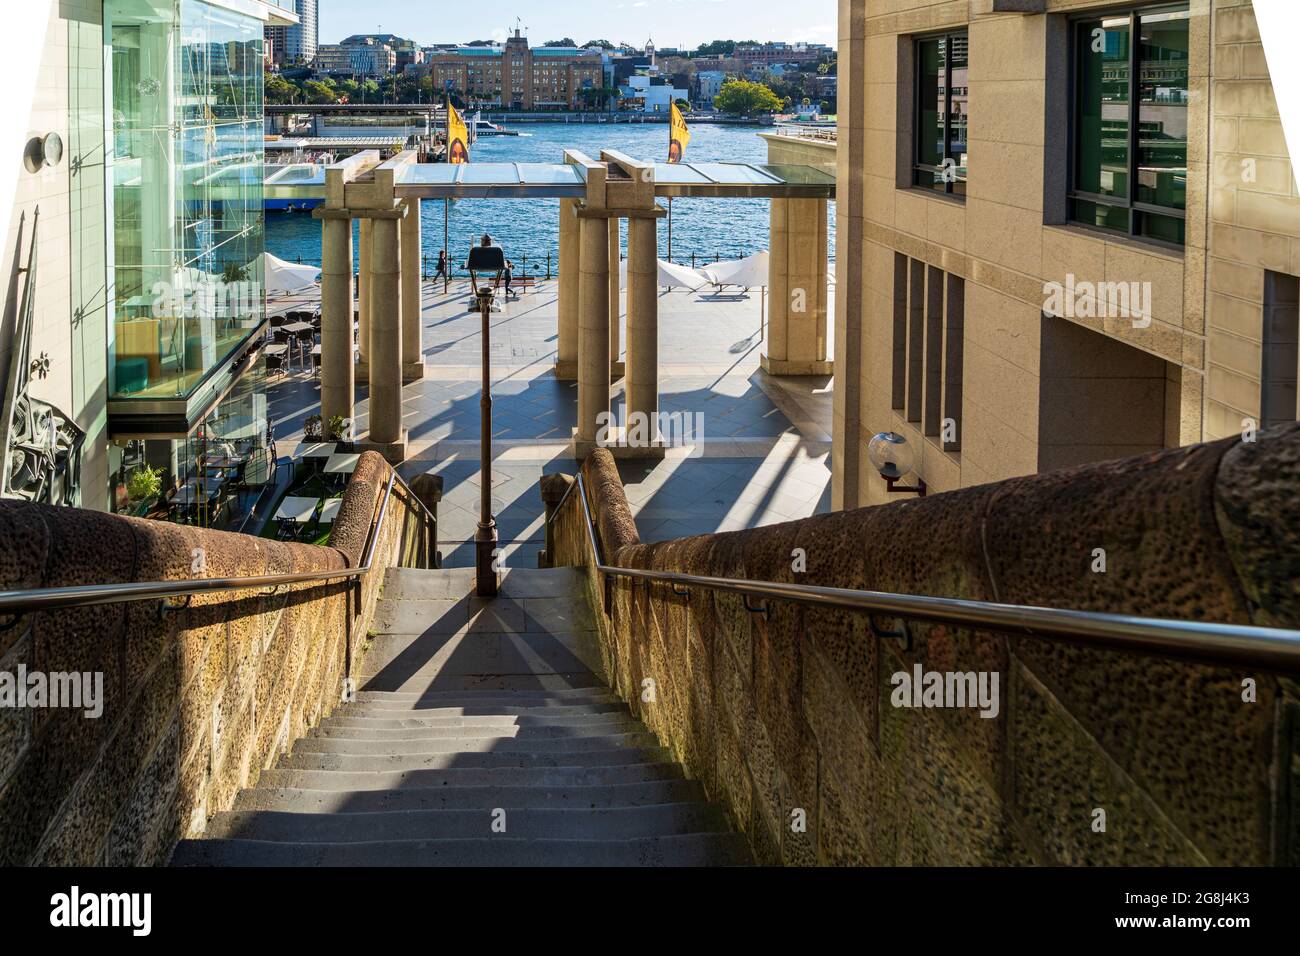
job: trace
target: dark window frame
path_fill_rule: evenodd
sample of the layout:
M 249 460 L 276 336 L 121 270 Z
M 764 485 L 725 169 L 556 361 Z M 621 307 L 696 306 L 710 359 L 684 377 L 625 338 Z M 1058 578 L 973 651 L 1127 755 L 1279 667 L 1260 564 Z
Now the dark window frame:
M 1190 11 L 1190 2 L 1150 4 L 1087 11 L 1071 18 L 1069 32 L 1070 71 L 1069 75 L 1068 174 L 1066 195 L 1069 221 L 1111 235 L 1124 236 L 1130 239 L 1179 251 L 1185 250 L 1185 243 L 1172 242 L 1142 234 L 1141 217 L 1145 215 L 1158 216 L 1186 221 L 1186 210 L 1145 203 L 1137 199 L 1142 107 L 1140 89 L 1141 18 L 1154 14 Z M 1096 22 L 1100 18 L 1113 18 L 1127 15 L 1129 34 L 1128 68 L 1129 74 L 1127 196 L 1123 199 L 1077 189 L 1079 107 L 1081 59 L 1079 55 L 1079 36 L 1085 25 Z M 1127 211 L 1127 229 L 1112 229 L 1080 219 L 1075 210 L 1079 201 Z
M 939 194 L 934 182 L 935 175 L 943 173 L 943 167 L 920 162 L 920 146 L 923 127 L 922 69 L 923 61 L 920 51 L 921 44 L 938 40 L 946 40 L 943 77 L 941 83 L 943 94 L 943 151 L 945 159 L 950 156 L 952 140 L 951 120 L 953 92 L 952 76 L 953 66 L 953 39 L 960 38 L 967 41 L 967 69 L 969 69 L 969 30 L 961 29 L 917 36 L 913 40 L 913 103 L 912 120 L 914 129 L 912 139 L 912 185 Z M 944 183 L 943 195 L 965 200 L 966 177 L 961 181 L 962 191 L 956 191 L 957 181 Z

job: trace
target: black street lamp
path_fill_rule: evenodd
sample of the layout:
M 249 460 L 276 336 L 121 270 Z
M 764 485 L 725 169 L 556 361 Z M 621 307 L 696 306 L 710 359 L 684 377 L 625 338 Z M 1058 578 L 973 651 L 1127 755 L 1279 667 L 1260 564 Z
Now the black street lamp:
M 480 245 L 471 248 L 466 265 L 482 321 L 482 360 L 480 470 L 481 492 L 480 517 L 475 536 L 476 566 L 476 596 L 489 598 L 497 596 L 498 582 L 495 566 L 495 552 L 497 544 L 497 529 L 492 511 L 491 443 L 492 439 L 490 369 L 490 319 L 494 294 L 494 284 L 478 287 L 477 272 L 494 273 L 497 280 L 506 267 L 504 251 L 485 234 Z

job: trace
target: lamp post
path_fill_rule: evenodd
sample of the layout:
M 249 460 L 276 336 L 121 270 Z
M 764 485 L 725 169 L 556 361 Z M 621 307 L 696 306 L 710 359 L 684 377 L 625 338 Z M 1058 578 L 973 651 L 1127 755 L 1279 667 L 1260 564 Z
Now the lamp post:
M 481 245 L 471 248 L 466 267 L 470 274 L 472 286 L 482 323 L 482 380 L 480 406 L 481 427 L 480 450 L 480 516 L 475 535 L 476 573 L 476 596 L 483 598 L 497 597 L 498 585 L 495 558 L 498 536 L 492 509 L 491 444 L 492 439 L 490 369 L 490 319 L 494 294 L 492 283 L 481 288 L 476 284 L 478 271 L 495 273 L 498 279 L 505 267 L 504 249 L 492 243 L 489 236 L 484 235 Z

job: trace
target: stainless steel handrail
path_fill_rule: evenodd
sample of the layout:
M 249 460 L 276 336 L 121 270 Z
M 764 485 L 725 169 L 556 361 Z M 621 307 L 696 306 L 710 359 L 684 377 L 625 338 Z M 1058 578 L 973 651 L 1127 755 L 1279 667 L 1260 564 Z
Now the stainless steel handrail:
M 1087 646 L 1206 662 L 1300 672 L 1300 631 L 1234 624 L 1135 617 L 1117 614 L 764 581 L 736 579 L 621 567 L 605 563 L 593 522 L 581 472 L 552 512 L 552 522 L 575 488 L 581 501 L 587 535 L 598 572 L 609 575 L 842 609 L 903 619 L 1019 633 L 1027 636 L 1062 640 Z
M 396 471 L 392 469 L 368 535 L 362 563 L 355 568 L 240 577 L 76 586 L 5 591 L 0 591 L 0 613 L 25 613 L 69 607 L 113 604 L 147 600 L 175 598 L 207 593 L 235 591 L 360 577 L 371 570 L 379 531 L 383 525 L 394 485 L 399 484 L 433 527 L 437 526 L 436 516 L 425 506 Z

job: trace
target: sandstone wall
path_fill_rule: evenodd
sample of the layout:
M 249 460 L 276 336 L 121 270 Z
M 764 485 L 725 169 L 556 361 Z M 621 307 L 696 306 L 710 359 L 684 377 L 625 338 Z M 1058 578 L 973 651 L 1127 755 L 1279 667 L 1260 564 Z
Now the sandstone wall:
M 362 647 L 385 567 L 420 559 L 422 546 L 413 507 L 395 492 L 378 536 L 374 571 L 361 580 L 195 596 L 183 610 L 161 611 L 158 600 L 0 617 L 0 671 L 102 672 L 104 711 L 97 720 L 72 710 L 0 708 L 0 864 L 165 864 L 177 839 L 202 832 L 208 815 L 229 808 L 235 795 L 341 700 L 349 663 L 349 626 L 353 652 Z M 365 453 L 345 494 L 328 548 L 296 544 L 87 511 L 0 501 L 0 590 L 191 579 L 195 550 L 202 550 L 209 579 L 357 567 L 390 472 L 380 455 Z
M 1267 864 L 1299 861 L 1300 685 L 1291 677 L 1094 650 L 1045 639 L 912 624 L 913 647 L 871 633 L 864 615 L 772 602 L 769 617 L 746 610 L 743 597 L 697 589 L 679 597 L 670 586 L 618 579 L 612 584 L 611 614 L 599 614 L 607 679 L 745 831 L 760 862 L 798 864 Z M 583 467 L 606 563 L 690 573 L 1295 628 L 1300 617 L 1300 426 L 1288 426 L 1249 444 L 1227 440 L 752 530 L 645 545 L 639 542 L 611 457 L 599 450 Z M 1000 675 L 1000 713 L 990 720 L 971 709 L 906 709 L 891 705 L 891 676 L 919 663 L 928 671 L 987 671 Z M 559 507 L 547 546 L 549 563 L 593 566 L 576 494 Z M 592 569 L 593 608 L 602 608 L 604 580 Z M 807 551 L 807 573 L 792 572 L 793 550 Z M 1096 547 L 1107 551 L 1106 573 L 1091 571 Z M 1247 677 L 1258 687 L 1255 703 L 1242 701 Z M 1105 832 L 1094 830 L 1097 809 L 1105 811 Z M 655 701 L 645 701 L 646 680 L 653 680 Z

